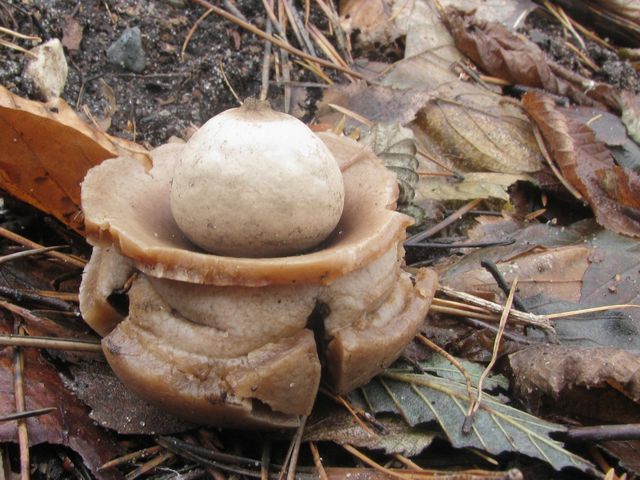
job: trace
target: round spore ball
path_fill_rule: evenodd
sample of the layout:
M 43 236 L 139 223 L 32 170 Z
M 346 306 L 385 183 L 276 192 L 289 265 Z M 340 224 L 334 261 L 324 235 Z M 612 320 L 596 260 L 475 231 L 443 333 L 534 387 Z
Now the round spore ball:
M 341 216 L 344 204 L 344 189 L 341 171 L 332 154 L 320 139 L 303 123 L 289 115 L 271 110 L 267 104 L 249 98 L 242 107 L 228 110 L 210 119 L 187 142 L 175 171 L 171 189 L 171 210 L 179 227 L 189 239 L 206 251 L 220 255 L 240 257 L 261 257 L 284 256 L 302 253 L 323 241 L 335 228 Z

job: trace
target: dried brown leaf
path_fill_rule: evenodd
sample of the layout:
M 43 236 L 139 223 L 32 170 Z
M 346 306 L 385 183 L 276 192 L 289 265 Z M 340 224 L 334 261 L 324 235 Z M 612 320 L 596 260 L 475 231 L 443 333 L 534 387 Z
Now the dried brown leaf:
M 502 25 L 496 22 L 488 22 L 477 18 L 474 12 L 466 12 L 453 8 L 448 8 L 444 19 L 455 41 L 457 48 L 466 55 L 483 70 L 491 75 L 502 78 L 512 83 L 543 89 L 551 93 L 566 96 L 578 104 L 592 106 L 602 103 L 616 111 L 621 111 L 621 103 L 619 95 L 611 86 L 587 79 L 565 69 L 551 61 L 537 45 L 523 36 L 512 33 Z
M 397 123 L 405 125 L 414 119 L 417 111 L 431 98 L 428 93 L 416 90 L 396 90 L 392 88 L 367 85 L 364 81 L 346 86 L 333 86 L 326 90 L 324 97 L 318 108 L 317 118 L 322 122 L 335 125 L 341 119 L 343 115 L 330 107 L 329 104 L 337 105 L 360 115 L 373 123 Z M 346 125 L 362 127 L 364 126 L 352 118 L 347 118 Z
M 382 426 L 386 430 L 382 433 L 373 431 L 367 431 L 344 409 L 333 408 L 332 410 L 310 417 L 304 433 L 303 441 L 331 441 L 341 444 L 347 444 L 372 450 L 381 450 L 388 454 L 398 453 L 410 457 L 418 455 L 433 442 L 439 434 L 436 430 L 418 427 L 410 427 L 402 419 L 393 417 L 377 419 L 378 427 Z
M 93 362 L 83 362 L 70 368 L 74 378 L 72 385 L 74 393 L 86 404 L 91 408 L 90 417 L 99 424 L 104 427 L 112 429 L 122 434 L 166 434 L 180 432 L 193 428 L 194 425 L 166 413 L 136 396 L 126 388 L 105 363 Z
M 73 110 L 63 100 L 55 99 L 46 104 L 23 99 L 0 87 L 0 187 L 17 198 L 53 216 L 77 232 L 82 232 L 82 221 L 80 213 L 80 184 L 88 169 L 106 159 L 120 155 L 133 157 L 148 166 L 149 160 L 145 149 L 137 144 L 108 136 L 83 122 Z
M 640 177 L 633 172 L 624 169 L 616 165 L 609 151 L 604 144 L 598 141 L 593 131 L 588 127 L 564 115 L 556 106 L 552 99 L 539 92 L 528 92 L 523 99 L 523 106 L 540 129 L 551 155 L 570 184 L 578 190 L 591 206 L 599 224 L 618 233 L 634 236 L 640 236 Z
M 84 462 L 99 479 L 113 479 L 121 477 L 119 473 L 114 471 L 97 472 L 97 468 L 107 461 L 119 455 L 121 451 L 113 436 L 106 431 L 97 427 L 87 414 L 86 409 L 64 386 L 57 372 L 36 349 L 24 349 L 25 367 L 23 371 L 26 406 L 27 410 L 49 407 L 58 407 L 53 413 L 27 419 L 27 423 L 30 446 L 47 443 L 64 445 L 74 450 L 82 456 Z M 0 355 L 0 415 L 6 415 L 14 412 L 13 349 L 4 347 Z M 0 426 L 0 442 L 17 442 L 17 433 L 16 422 L 2 422 Z M 12 332 L 8 322 L 3 317 L 0 321 L 0 332 L 6 334 Z
M 531 125 L 518 107 L 502 102 L 501 97 L 485 91 L 482 95 L 486 99 L 482 107 L 478 106 L 479 97 L 456 96 L 457 100 L 437 99 L 426 105 L 418 114 L 416 125 L 425 132 L 440 154 L 449 157 L 458 169 L 465 171 L 486 171 L 510 174 L 520 174 L 540 171 L 542 167 L 542 157 L 532 132 Z
M 547 299 L 560 300 L 575 303 L 580 300 L 583 278 L 590 264 L 589 260 L 592 249 L 579 246 L 572 246 L 553 248 L 535 248 L 535 245 L 530 245 L 529 250 L 522 252 L 513 252 L 505 251 L 501 259 L 494 259 L 499 270 L 503 275 L 508 284 L 513 282 L 514 278 L 518 277 L 518 292 L 522 299 L 540 295 Z M 480 267 L 444 277 L 446 284 L 454 289 L 467 292 L 485 298 L 490 294 L 495 297 L 501 293 L 490 273 L 483 268 Z
M 603 421 L 614 421 L 618 424 L 625 421 L 638 421 L 640 417 L 637 404 L 640 400 L 640 355 L 615 348 L 596 347 L 592 348 L 580 348 L 573 346 L 533 346 L 510 355 L 509 360 L 513 375 L 513 384 L 516 394 L 533 406 L 553 402 L 561 402 L 572 408 L 573 415 L 584 415 Z M 615 404 L 599 412 L 595 405 L 602 406 L 603 399 Z M 579 405 L 567 400 L 580 398 Z M 612 397 L 621 397 L 612 402 Z M 616 418 L 611 418 L 614 410 Z

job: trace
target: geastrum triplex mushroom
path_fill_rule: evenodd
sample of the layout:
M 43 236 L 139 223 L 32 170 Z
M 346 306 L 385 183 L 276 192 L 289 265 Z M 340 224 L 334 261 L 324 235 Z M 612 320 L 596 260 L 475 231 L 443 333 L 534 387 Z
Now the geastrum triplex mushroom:
M 125 156 L 108 160 L 89 171 L 81 187 L 87 238 L 96 247 L 84 274 L 80 294 L 82 316 L 103 337 L 102 346 L 109 364 L 126 386 L 144 399 L 187 420 L 221 426 L 256 427 L 293 427 L 312 409 L 322 375 L 338 394 L 362 385 L 394 361 L 417 332 L 428 310 L 437 281 L 434 272 L 422 268 L 413 279 L 401 269 L 404 255 L 402 244 L 410 218 L 394 210 L 398 190 L 395 177 L 367 147 L 347 138 L 327 133 L 315 134 L 295 118 L 275 111 L 250 99 L 242 107 L 226 111 L 208 121 L 186 144 L 170 143 L 151 151 L 152 167 Z M 115 308 L 112 300 L 126 291 L 128 309 Z

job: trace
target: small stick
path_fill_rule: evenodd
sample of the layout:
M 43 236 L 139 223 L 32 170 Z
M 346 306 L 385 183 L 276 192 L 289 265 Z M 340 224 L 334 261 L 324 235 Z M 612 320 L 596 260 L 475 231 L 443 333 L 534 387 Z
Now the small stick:
M 505 279 L 501 273 L 498 269 L 497 265 L 493 262 L 489 260 L 481 260 L 480 265 L 488 271 L 492 276 L 498 285 L 501 290 L 508 296 L 510 291 Z M 514 293 L 513 303 L 517 309 L 521 311 L 526 313 L 530 313 L 526 306 L 522 303 L 518 297 Z
M 261 460 L 261 471 L 260 476 L 261 480 L 269 480 L 269 469 L 271 453 L 271 443 L 267 441 L 263 443 L 263 446 Z
M 589 308 L 556 313 L 552 314 L 547 314 L 546 317 L 550 319 L 563 318 L 584 314 L 601 312 L 602 311 L 608 311 L 616 309 L 636 308 L 640 308 L 640 305 L 634 304 L 616 304 L 610 305 Z
M 63 339 L 56 337 L 30 336 L 28 335 L 0 335 L 0 346 L 30 347 L 37 348 L 53 349 L 69 351 L 102 352 L 101 346 L 99 342 L 93 342 L 85 340 L 67 339 Z
M 481 320 L 469 317 L 470 316 L 463 316 L 461 319 L 462 321 L 475 328 L 481 329 L 485 329 L 489 330 L 494 333 L 498 333 L 498 328 L 491 324 L 484 322 Z M 503 337 L 509 340 L 519 343 L 530 345 L 540 344 L 546 342 L 543 340 L 532 340 L 531 338 L 506 331 L 503 333 Z
M 470 409 L 473 402 L 472 385 L 472 381 L 470 376 L 462 364 L 455 358 L 434 342 L 432 341 L 422 334 L 418 334 L 417 339 L 427 347 L 441 355 L 455 367 L 458 369 L 465 379 L 468 397 L 470 404 Z
M 288 82 L 291 80 L 291 64 L 289 60 L 288 52 L 282 48 L 280 52 L 281 54 L 282 78 L 283 81 Z M 291 88 L 289 84 L 285 84 L 284 89 L 284 112 L 289 114 L 291 107 Z
M 575 442 L 596 442 L 609 441 L 636 440 L 640 440 L 640 424 L 624 424 L 620 425 L 603 425 L 580 427 L 570 427 L 565 431 L 555 434 L 564 441 Z
M 50 413 L 57 410 L 57 407 L 47 407 L 43 408 L 37 409 L 10 414 L 0 417 L 0 422 L 4 422 L 8 421 L 25 419 Z
M 565 46 L 571 50 L 574 54 L 578 56 L 579 60 L 585 65 L 595 72 L 599 72 L 601 70 L 584 52 L 579 49 L 574 45 L 568 41 L 565 41 Z
M 0 257 L 0 264 L 8 262 L 17 259 L 22 258 L 60 249 L 60 248 L 64 248 L 67 246 L 62 245 L 60 246 L 56 246 L 39 248 L 22 251 Z
M 458 220 L 464 215 L 477 206 L 483 199 L 475 199 L 468 203 L 434 226 L 409 238 L 405 241 L 405 245 L 410 246 L 432 236 Z
M 315 442 L 309 441 L 309 446 L 318 475 L 321 480 L 329 480 L 326 472 L 322 463 L 322 459 L 321 458 Z
M 318 56 L 317 55 L 304 24 L 295 6 L 288 0 L 283 0 L 284 9 L 290 22 L 300 45 L 306 47 L 309 53 L 314 56 Z
M 44 249 L 47 248 L 18 234 L 10 231 L 0 226 L 0 236 L 19 244 L 34 249 Z M 54 250 L 45 252 L 46 255 L 57 259 L 74 266 L 82 268 L 86 265 L 86 261 L 74 256 L 66 255 Z
M 342 447 L 354 456 L 366 464 L 383 473 L 389 476 L 396 478 L 402 479 L 406 479 L 405 476 L 381 465 L 376 462 L 362 453 L 352 446 L 348 444 L 343 444 Z
M 316 57 L 294 47 L 288 43 L 275 37 L 272 35 L 268 35 L 263 31 L 251 24 L 242 20 L 220 8 L 213 5 L 205 0 L 191 0 L 195 3 L 209 9 L 213 9 L 216 14 L 236 24 L 262 38 L 269 41 L 295 55 L 329 68 L 335 69 L 353 76 L 357 78 L 364 78 L 361 74 L 352 70 L 333 63 L 329 61 Z
M 16 348 L 14 356 L 14 392 L 16 412 L 21 413 L 26 411 L 25 403 L 24 380 L 24 355 L 21 348 Z M 29 480 L 30 476 L 30 457 L 28 432 L 26 418 L 18 420 L 17 426 L 20 456 L 20 480 Z M 16 325 L 15 332 L 19 335 L 24 335 L 24 327 Z
M 109 461 L 102 465 L 96 470 L 101 471 L 107 469 L 116 467 L 124 464 L 132 462 L 140 458 L 143 458 L 152 455 L 161 451 L 163 447 L 157 445 L 150 447 L 127 454 Z
M 404 244 L 408 247 L 418 247 L 438 249 L 476 248 L 480 248 L 494 246 L 503 246 L 515 244 L 515 239 L 510 239 L 512 240 L 475 242 L 463 243 L 450 243 L 428 242 L 421 242 L 410 244 Z
M 76 307 L 63 300 L 49 296 L 44 296 L 35 291 L 23 290 L 19 290 L 0 285 L 0 295 L 16 302 L 23 302 L 23 301 L 36 303 L 57 309 L 67 312 L 72 312 L 76 310 Z
M 295 480 L 296 476 L 297 464 L 299 456 L 300 448 L 301 443 L 304 430 L 306 423 L 308 417 L 305 415 L 301 417 L 300 424 L 297 430 L 294 438 L 292 455 L 291 456 L 288 469 L 287 480 Z
M 399 453 L 395 453 L 397 454 L 394 454 L 394 458 L 407 467 L 412 470 L 419 471 L 424 471 L 424 469 L 412 461 L 410 459 Z
M 35 41 L 39 42 L 43 40 L 40 37 L 27 35 L 4 27 L 0 26 L 0 33 L 4 33 L 12 36 L 16 38 L 27 40 Z
M 463 292 L 459 292 L 449 287 L 443 285 L 439 285 L 438 289 L 443 293 L 449 296 L 471 304 L 483 307 L 494 313 L 502 314 L 505 308 L 501 305 Z M 553 333 L 555 332 L 547 316 L 522 312 L 511 308 L 510 315 L 512 318 L 521 322 L 527 324 L 541 328 L 548 332 Z
M 269 86 L 269 77 L 271 58 L 272 43 L 268 41 L 265 41 L 263 56 L 263 60 L 261 82 L 260 100 L 264 101 L 267 99 Z M 269 36 L 272 32 L 272 21 L 268 17 L 266 27 L 266 32 Z
M 470 305 L 466 303 L 454 301 L 437 297 L 434 297 L 431 303 L 442 306 L 447 306 L 459 309 L 468 310 L 475 312 L 487 314 L 487 310 L 483 308 L 475 305 Z M 496 320 L 500 319 L 496 316 Z
M 483 383 L 497 361 L 500 342 L 506 326 L 506 324 L 513 301 L 517 284 L 517 277 L 513 282 L 503 310 L 498 329 L 495 339 L 493 349 L 491 360 L 480 376 L 477 387 L 477 396 L 474 402 L 470 406 L 462 427 L 462 432 L 466 434 L 470 433 L 473 425 L 473 421 L 478 410 L 481 404 L 483 393 Z
M 225 83 L 236 100 L 241 106 L 243 104 L 243 102 L 231 84 L 225 72 L 222 60 L 221 58 L 219 61 L 219 69 L 223 77 L 223 79 Z
M 444 306 L 439 305 L 437 304 L 433 304 L 429 311 L 436 313 L 441 313 L 461 317 L 467 317 L 493 322 L 499 321 L 499 316 L 487 313 L 480 313 L 474 312 L 464 309 L 455 308 Z
M 189 30 L 185 39 L 182 46 L 180 56 L 181 60 L 184 60 L 184 54 L 192 36 L 200 23 L 206 19 L 210 14 L 214 12 L 214 9 L 209 9 L 199 17 L 193 25 Z
M 533 132 L 538 145 L 543 156 L 549 166 L 556 177 L 567 190 L 580 202 L 584 203 L 584 199 L 580 193 L 566 180 L 551 157 L 549 153 L 539 128 L 534 122 L 532 122 Z
M 33 58 L 37 58 L 37 55 L 30 51 L 12 42 L 6 40 L 0 39 L 0 45 L 7 47 L 7 48 L 15 50 L 27 55 Z
M 333 103 L 328 103 L 329 107 L 361 123 L 370 128 L 375 124 L 365 117 L 347 108 Z
M 148 461 L 134 470 L 130 472 L 125 476 L 125 480 L 133 480 L 146 473 L 170 459 L 174 457 L 174 453 L 169 451 L 164 451 L 157 456 Z

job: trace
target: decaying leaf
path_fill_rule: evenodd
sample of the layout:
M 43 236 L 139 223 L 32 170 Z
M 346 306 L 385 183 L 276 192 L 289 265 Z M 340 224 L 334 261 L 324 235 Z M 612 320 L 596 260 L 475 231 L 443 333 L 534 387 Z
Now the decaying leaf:
M 419 163 L 416 155 L 417 149 L 413 132 L 397 123 L 380 123 L 373 126 L 370 132 L 361 139 L 362 143 L 370 147 L 378 157 L 382 159 L 386 167 L 395 173 L 400 190 L 398 201 L 398 209 L 414 217 L 417 226 L 424 221 L 425 211 L 420 207 L 412 203 L 415 196 L 415 188 L 419 180 L 417 170 Z
M 80 213 L 80 184 L 87 170 L 105 159 L 120 155 L 132 156 L 148 166 L 149 160 L 145 149 L 139 145 L 109 136 L 84 123 L 64 101 L 56 99 L 46 104 L 22 99 L 0 86 L 0 187 L 17 198 L 53 216 L 76 231 L 82 232 L 82 221 Z
M 448 8 L 444 18 L 459 50 L 466 55 L 485 72 L 513 83 L 543 89 L 551 93 L 566 96 L 581 105 L 596 105 L 602 103 L 617 111 L 621 111 L 621 100 L 619 94 L 610 85 L 594 82 L 570 71 L 552 62 L 536 44 L 522 36 L 512 33 L 499 23 L 480 20 L 476 17 L 474 12 L 466 12 L 453 8 Z
M 404 125 L 413 120 L 417 112 L 431 97 L 428 93 L 417 90 L 396 90 L 392 88 L 377 86 L 370 86 L 363 82 L 344 86 L 333 86 L 327 89 L 322 101 L 318 107 L 317 118 L 322 122 L 336 125 L 343 115 L 329 105 L 338 105 L 362 116 L 372 123 L 397 123 Z M 346 125 L 366 128 L 366 126 L 351 118 L 346 118 Z
M 526 348 L 509 356 L 515 393 L 521 400 L 537 409 L 542 403 L 554 405 L 554 411 L 568 411 L 571 415 L 590 417 L 593 421 L 621 423 L 636 422 L 640 419 L 638 404 L 640 400 L 640 355 L 619 349 L 599 347 L 589 348 L 577 348 L 573 346 L 545 345 Z M 606 404 L 608 408 L 600 408 Z
M 536 248 L 532 246 L 530 250 L 521 254 L 511 255 L 506 250 L 503 257 L 495 262 L 508 284 L 512 283 L 518 277 L 518 292 L 523 298 L 527 298 L 539 295 L 550 300 L 561 300 L 576 303 L 580 300 L 583 278 L 589 266 L 592 249 L 577 245 L 553 248 Z M 461 272 L 456 275 L 447 274 L 442 281 L 456 290 L 464 291 L 486 299 L 491 293 L 495 296 L 502 292 L 497 286 L 490 273 L 486 269 L 479 267 Z
M 530 176 L 509 174 L 480 172 L 464 173 L 464 179 L 460 180 L 450 177 L 434 177 L 426 176 L 420 179 L 416 192 L 418 202 L 424 199 L 443 200 L 456 200 L 467 201 L 478 198 L 489 199 L 498 199 L 506 202 L 510 199 L 508 191 L 509 187 L 518 181 L 534 182 Z
M 394 413 L 401 416 L 409 425 L 413 426 L 435 421 L 440 425 L 451 444 L 456 448 L 473 447 L 495 454 L 507 451 L 519 453 L 544 460 L 558 470 L 567 467 L 574 467 L 586 472 L 594 472 L 594 467 L 589 462 L 564 449 L 560 443 L 551 439 L 550 433 L 564 430 L 563 426 L 545 421 L 499 402 L 496 398 L 486 395 L 476 416 L 470 434 L 463 434 L 462 429 L 468 406 L 468 394 L 465 384 L 427 374 L 416 374 L 409 371 L 398 371 L 388 370 L 364 387 L 351 394 L 350 398 L 354 404 L 376 413 Z M 474 388 L 472 394 L 477 395 Z
M 397 453 L 410 457 L 418 455 L 433 442 L 440 433 L 429 428 L 411 427 L 397 417 L 383 418 L 377 418 L 378 428 L 383 427 L 384 431 L 380 433 L 364 430 L 361 426 L 346 410 L 334 408 L 330 411 L 315 415 L 310 418 L 305 429 L 303 441 L 331 441 L 341 444 L 348 444 L 358 447 L 383 451 L 387 454 Z
M 523 104 L 527 112 L 539 127 L 552 156 L 565 177 L 582 195 L 589 203 L 599 224 L 618 233 L 640 237 L 640 177 L 633 172 L 624 169 L 614 164 L 612 157 L 605 145 L 598 141 L 590 128 L 567 117 L 557 109 L 552 99 L 539 92 L 528 92 L 523 99 Z
M 180 432 L 193 428 L 194 425 L 170 415 L 136 396 L 128 390 L 105 363 L 85 362 L 71 366 L 71 372 L 73 376 L 71 387 L 78 398 L 91 408 L 90 418 L 102 426 L 116 431 L 122 434 L 166 434 Z
M 619 117 L 604 110 L 589 107 L 571 106 L 560 110 L 564 115 L 590 127 L 596 136 L 597 140 L 609 146 L 619 146 L 624 145 L 628 138 L 625 126 Z
M 502 101 L 501 97 L 485 91 L 482 95 L 488 99 L 480 105 L 478 96 L 457 96 L 456 100 L 438 99 L 431 101 L 419 112 L 416 123 L 427 135 L 442 154 L 450 158 L 458 168 L 464 171 L 486 171 L 511 174 L 518 174 L 536 172 L 542 169 L 542 158 L 529 123 L 518 108 Z
M 500 271 L 512 277 L 514 272 L 512 268 L 506 268 L 502 262 L 529 263 L 534 269 L 535 279 L 535 258 L 544 259 L 544 253 L 565 252 L 565 261 L 545 261 L 541 267 L 554 267 L 550 270 L 540 274 L 547 279 L 541 286 L 524 283 L 519 293 L 520 298 L 531 311 L 538 314 L 550 314 L 617 304 L 640 304 L 640 293 L 637 288 L 640 283 L 640 243 L 637 239 L 622 236 L 601 228 L 593 221 L 578 222 L 570 227 L 557 227 L 542 224 L 523 227 L 510 219 L 486 225 L 484 236 L 473 235 L 476 240 L 492 241 L 512 239 L 516 242 L 511 245 L 490 247 L 469 254 L 447 270 L 441 277 L 442 284 L 465 283 L 464 278 L 469 276 L 473 283 L 475 274 L 486 275 L 480 271 L 480 260 L 489 260 L 497 264 Z M 627 308 L 623 309 L 612 309 L 558 319 L 553 322 L 560 341 L 575 347 L 613 347 L 636 353 L 640 353 L 640 308 Z M 479 280 L 474 287 L 477 292 L 498 292 L 493 279 L 487 276 L 485 286 Z M 579 256 L 577 267 L 567 262 L 573 254 L 588 249 L 587 257 Z M 587 269 L 581 276 L 580 272 L 586 259 Z M 575 300 L 576 288 L 579 288 L 579 296 Z M 574 277 L 571 281 L 572 269 Z
M 640 40 L 640 6 L 636 0 L 560 0 L 557 2 L 567 9 L 573 12 L 577 15 L 588 19 L 590 25 L 594 25 L 598 31 L 603 32 L 624 42 L 636 45 Z
M 122 452 L 112 435 L 96 426 L 87 416 L 85 407 L 66 389 L 54 367 L 46 361 L 39 352 L 33 349 L 24 349 L 25 367 L 23 372 L 26 406 L 27 410 L 49 407 L 57 407 L 56 412 L 28 419 L 27 424 L 30 445 L 46 443 L 65 445 L 74 450 L 81 455 L 85 463 L 98 479 L 111 479 L 120 478 L 120 473 L 113 471 L 97 471 L 97 467 L 117 456 Z M 0 415 L 6 415 L 15 412 L 13 369 L 13 349 L 5 346 L 0 353 Z M 17 442 L 17 433 L 16 422 L 1 422 L 0 427 L 0 442 Z M 4 335 L 11 332 L 8 322 L 2 318 L 0 322 L 0 330 Z

